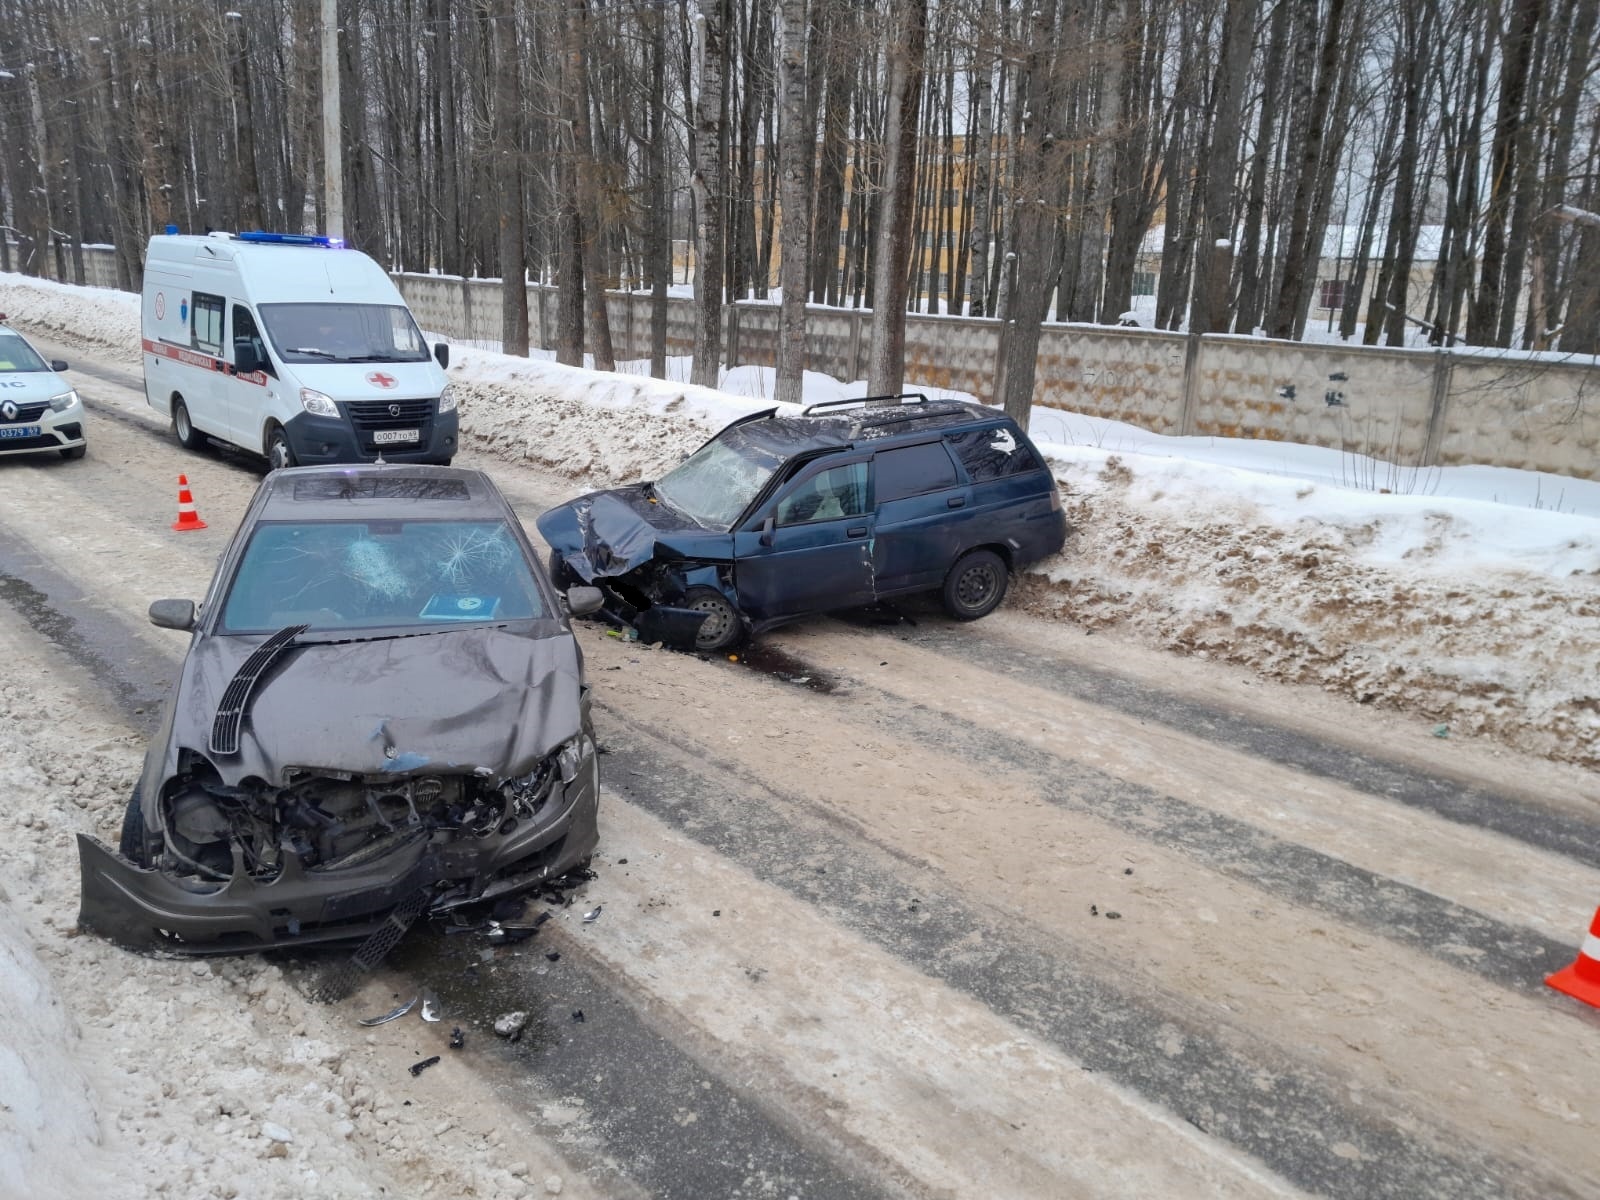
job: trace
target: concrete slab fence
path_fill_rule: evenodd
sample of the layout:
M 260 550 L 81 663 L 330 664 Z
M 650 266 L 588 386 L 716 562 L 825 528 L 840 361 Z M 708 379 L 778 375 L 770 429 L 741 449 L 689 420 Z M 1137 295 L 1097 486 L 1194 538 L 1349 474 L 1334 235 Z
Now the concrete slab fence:
M 1291 342 L 1226 335 L 1197 335 L 1090 325 L 1047 324 L 1038 348 L 1034 404 L 1116 419 L 1162 434 L 1254 438 L 1314 444 L 1414 468 L 1474 463 L 1600 479 L 1600 367 L 1592 361 L 1504 352 L 1395 349 Z M 1007 327 L 997 320 L 909 315 L 906 328 L 906 387 L 951 387 L 990 401 L 998 394 Z M 500 336 L 500 282 L 400 272 L 395 281 L 424 328 L 450 337 L 496 344 Z M 859 310 L 813 307 L 807 312 L 810 368 L 849 381 L 865 377 L 872 314 Z M 777 308 L 768 303 L 742 302 L 726 306 L 724 350 L 728 365 L 775 365 Z M 650 298 L 644 293 L 608 293 L 608 315 L 618 360 L 649 358 Z M 530 339 L 535 346 L 554 347 L 557 295 L 551 286 L 529 285 Z M 668 355 L 693 353 L 693 302 L 675 297 L 668 304 Z M 115 259 L 109 247 L 84 247 L 85 283 L 116 287 Z

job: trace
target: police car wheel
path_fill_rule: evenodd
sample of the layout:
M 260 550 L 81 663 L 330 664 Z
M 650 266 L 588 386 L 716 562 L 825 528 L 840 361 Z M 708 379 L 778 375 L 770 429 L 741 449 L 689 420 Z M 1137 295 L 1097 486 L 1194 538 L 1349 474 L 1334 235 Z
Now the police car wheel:
M 175 398 L 172 407 L 172 425 L 176 438 L 183 448 L 193 450 L 201 448 L 204 443 L 204 436 L 194 428 L 185 403 L 181 398 Z
M 280 426 L 275 426 L 269 435 L 267 445 L 267 456 L 271 469 L 285 469 L 295 466 L 295 458 L 285 431 Z
M 67 448 L 61 449 L 59 453 L 63 459 L 70 460 L 82 459 L 86 453 L 86 444 Z

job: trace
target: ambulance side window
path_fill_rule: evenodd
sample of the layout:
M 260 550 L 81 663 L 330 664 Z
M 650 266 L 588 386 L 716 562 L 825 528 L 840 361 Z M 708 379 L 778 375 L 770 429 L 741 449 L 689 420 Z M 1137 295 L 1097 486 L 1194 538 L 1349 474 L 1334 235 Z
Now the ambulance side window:
M 196 292 L 192 301 L 192 336 L 195 349 L 218 357 L 222 355 L 225 305 L 224 299 L 219 296 Z
M 239 363 L 238 353 L 242 347 L 248 346 L 264 364 L 268 361 L 264 342 L 259 332 L 252 314 L 246 307 L 236 304 L 232 307 L 234 363 Z

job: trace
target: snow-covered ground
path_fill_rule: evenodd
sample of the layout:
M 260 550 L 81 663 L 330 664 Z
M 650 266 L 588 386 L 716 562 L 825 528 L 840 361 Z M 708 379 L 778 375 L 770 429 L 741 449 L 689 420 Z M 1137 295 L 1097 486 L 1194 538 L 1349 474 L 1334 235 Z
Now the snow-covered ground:
M 1600 758 L 1600 483 L 1478 466 L 1417 471 L 1321 448 L 1209 438 L 1170 438 L 1087 416 L 1040 409 L 1031 427 L 1062 485 L 1074 531 L 1064 553 L 1018 579 L 1012 604 L 1089 631 L 1116 626 L 1165 648 L 1235 662 L 1271 677 L 1313 684 L 1435 729 L 1440 736 L 1482 738 L 1593 768 Z M 185 1194 L 185 1164 L 235 1154 L 242 1162 L 314 1152 L 322 1174 L 302 1182 L 319 1194 L 376 1194 L 382 1170 L 357 1178 L 337 1142 L 359 1125 L 411 1152 L 431 1136 L 388 1096 L 363 1084 L 357 1056 L 319 1041 L 317 1017 L 271 966 L 249 959 L 214 969 L 271 1020 L 300 1032 L 304 1062 L 257 1062 L 237 1078 L 211 1079 L 197 1061 L 190 1076 L 157 1080 L 125 1062 L 117 1078 L 85 1078 L 76 1047 L 85 1038 L 100 1046 L 96 1061 L 113 1061 L 117 1025 L 158 1017 L 248 1063 L 258 1017 L 186 1007 L 182 975 L 210 976 L 212 965 L 138 961 L 135 973 L 162 981 L 171 1011 L 140 1012 L 141 979 L 96 1000 L 94 1028 L 75 1027 L 38 956 L 66 958 L 61 941 L 74 933 L 45 916 L 15 921 L 12 901 L 0 890 L 0 1008 L 11 1025 L 0 1046 L 0 1196 L 114 1194 L 118 1170 L 131 1192 Z M 731 418 L 771 404 L 772 372 L 743 366 L 726 372 L 717 392 L 684 384 L 685 362 L 672 363 L 675 381 L 651 381 L 635 369 L 605 375 L 461 346 L 453 364 L 467 441 L 510 463 L 531 463 L 571 479 L 574 490 L 658 475 Z M 25 327 L 108 348 L 138 369 L 137 297 L 0 276 L 0 307 Z M 131 1176 L 100 1147 L 90 1096 L 96 1088 L 137 1092 L 124 1136 L 138 1140 L 176 1109 L 192 1124 L 189 1138 L 168 1146 L 169 1176 L 145 1162 Z M 139 749 L 107 730 L 91 755 L 105 769 L 49 782 L 48 794 L 81 809 L 109 803 L 107 781 L 128 776 Z M 510 1164 L 511 1148 L 443 1181 L 460 1194 L 523 1195 L 529 1165 Z M 25 681 L 0 679 L 0 714 L 23 727 L 74 718 L 43 709 Z M 9 849 L 10 866 L 25 873 L 45 852 L 51 815 L 39 812 L 31 825 L 39 839 Z M 808 375 L 808 401 L 860 394 L 864 385 Z M 264 1194 L 261 1176 L 239 1166 L 240 1194 Z M 476 1146 L 491 1135 L 439 1131 L 436 1136 Z M 73 955 L 89 969 L 110 948 Z M 35 769 L 0 757 L 0 774 Z

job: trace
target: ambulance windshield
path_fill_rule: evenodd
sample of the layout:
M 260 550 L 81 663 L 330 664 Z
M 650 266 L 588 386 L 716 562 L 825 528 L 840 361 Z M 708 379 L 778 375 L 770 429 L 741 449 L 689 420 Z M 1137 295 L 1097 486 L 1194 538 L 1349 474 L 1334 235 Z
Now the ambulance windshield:
M 429 356 L 426 344 L 409 311 L 401 305 L 338 303 L 264 303 L 258 308 L 266 332 L 281 358 L 289 363 L 340 362 L 375 363 L 425 361 Z

